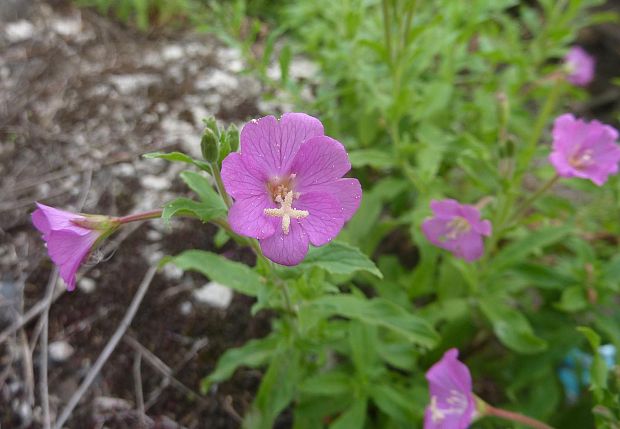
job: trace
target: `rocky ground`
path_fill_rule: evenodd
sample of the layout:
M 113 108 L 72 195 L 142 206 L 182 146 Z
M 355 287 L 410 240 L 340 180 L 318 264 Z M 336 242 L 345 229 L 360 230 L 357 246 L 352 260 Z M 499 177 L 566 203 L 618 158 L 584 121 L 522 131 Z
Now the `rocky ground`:
M 266 108 L 260 103 L 261 84 L 241 72 L 245 66 L 238 53 L 217 43 L 212 37 L 183 31 L 170 35 L 146 35 L 123 27 L 88 10 L 79 10 L 64 2 L 6 1 L 0 7 L 0 236 L 0 428 L 41 428 L 42 413 L 39 389 L 40 371 L 40 315 L 3 339 L 2 331 L 43 300 L 52 268 L 39 235 L 34 231 L 29 216 L 35 200 L 71 210 L 119 215 L 158 207 L 186 190 L 176 176 L 183 167 L 158 160 L 140 159 L 145 152 L 181 150 L 198 156 L 203 117 L 213 115 L 225 124 L 247 120 Z M 147 427 L 237 428 L 260 379 L 260 373 L 240 370 L 234 379 L 203 396 L 198 394 L 200 379 L 210 371 L 223 351 L 269 331 L 268 316 L 249 317 L 250 300 L 213 286 L 205 290 L 205 279 L 169 268 L 156 275 L 126 338 L 117 349 L 69 420 L 69 428 L 135 428 L 140 420 L 138 390 L 142 392 Z M 61 294 L 52 305 L 49 317 L 49 399 L 52 418 L 62 409 L 118 325 L 148 267 L 165 254 L 174 254 L 188 247 L 213 248 L 214 228 L 193 221 L 174 222 L 169 226 L 153 221 L 119 234 L 104 250 L 90 258 L 76 292 Z M 250 260 L 250 253 L 227 245 L 221 250 L 233 259 Z M 169 370 L 174 378 L 163 375 Z

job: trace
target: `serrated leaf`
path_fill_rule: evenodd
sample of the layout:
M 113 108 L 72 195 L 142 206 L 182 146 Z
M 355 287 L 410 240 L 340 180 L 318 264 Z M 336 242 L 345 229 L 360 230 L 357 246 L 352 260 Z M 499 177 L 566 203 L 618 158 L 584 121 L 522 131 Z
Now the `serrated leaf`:
M 221 355 L 213 372 L 203 379 L 201 385 L 202 391 L 207 391 L 211 384 L 223 381 L 231 377 L 238 368 L 243 366 L 252 368 L 256 368 L 266 364 L 276 350 L 278 343 L 278 338 L 273 335 L 264 338 L 251 340 L 239 348 L 228 349 L 225 353 Z
M 319 267 L 333 274 L 348 275 L 352 274 L 358 271 L 363 271 L 368 272 L 382 279 L 383 275 L 372 261 L 358 249 L 345 243 L 334 242 L 327 245 L 316 248 L 311 248 L 303 262 L 298 266 L 302 269 L 314 267 Z
M 222 256 L 207 251 L 197 250 L 188 250 L 170 259 L 170 263 L 173 263 L 181 269 L 186 270 L 197 271 L 208 277 L 212 280 L 243 294 L 251 296 L 256 296 L 262 284 L 262 278 L 254 271 L 246 265 L 238 262 L 231 261 Z
M 403 308 L 389 301 L 379 298 L 370 300 L 352 295 L 339 295 L 335 296 L 326 296 L 307 303 L 306 305 L 313 306 L 323 313 L 323 317 L 340 316 L 360 321 L 369 325 L 380 326 L 400 335 L 415 344 L 425 347 L 433 347 L 439 339 L 438 335 L 426 321 L 412 314 Z
M 499 299 L 488 298 L 479 302 L 480 309 L 491 323 L 495 334 L 501 342 L 509 348 L 519 353 L 528 354 L 539 353 L 547 348 L 547 342 L 535 335 L 529 322 L 521 312 L 508 306 Z

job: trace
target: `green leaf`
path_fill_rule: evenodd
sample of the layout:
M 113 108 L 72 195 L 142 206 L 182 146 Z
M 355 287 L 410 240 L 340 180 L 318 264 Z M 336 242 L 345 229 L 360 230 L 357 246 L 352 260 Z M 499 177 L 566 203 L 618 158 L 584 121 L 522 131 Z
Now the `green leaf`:
M 272 360 L 267 371 L 263 377 L 252 408 L 244 420 L 244 427 L 255 429 L 269 429 L 273 428 L 274 422 L 278 416 L 292 400 L 298 384 L 301 374 L 299 366 L 299 351 L 296 349 L 281 350 Z
M 568 287 L 563 290 L 560 301 L 556 305 L 556 307 L 567 312 L 576 312 L 584 309 L 588 307 L 588 302 L 585 293 L 584 289 L 578 285 Z
M 337 370 L 327 372 L 318 374 L 304 380 L 300 387 L 300 391 L 305 394 L 316 396 L 334 396 L 346 394 L 350 394 L 353 388 L 353 380 L 350 373 Z
M 202 380 L 201 388 L 203 392 L 207 391 L 211 384 L 220 382 L 230 378 L 239 367 L 243 366 L 252 368 L 256 368 L 266 364 L 276 350 L 279 341 L 276 336 L 272 335 L 264 338 L 251 340 L 241 347 L 229 349 L 221 355 L 213 372 Z
M 406 394 L 402 393 L 393 386 L 386 384 L 374 384 L 370 390 L 370 394 L 373 401 L 381 411 L 396 420 L 405 423 L 410 423 L 416 420 L 416 416 L 411 405 L 411 398 Z
M 162 219 L 167 222 L 174 216 L 185 215 L 194 216 L 205 222 L 207 222 L 212 219 L 224 216 L 227 212 L 222 211 L 221 207 L 212 207 L 202 202 L 198 202 L 187 198 L 181 197 L 167 203 L 162 212 Z
M 176 162 L 182 162 L 190 164 L 195 165 L 204 170 L 209 171 L 210 169 L 210 165 L 200 160 L 196 160 L 185 154 L 180 152 L 171 152 L 167 153 L 161 152 L 153 152 L 142 155 L 145 159 L 153 159 L 157 158 Z
M 313 267 L 319 267 L 332 274 L 349 275 L 359 271 L 366 271 L 382 279 L 382 274 L 373 262 L 357 248 L 341 242 L 334 242 L 324 246 L 310 249 L 308 255 L 299 266 L 302 269 L 307 269 Z
M 577 327 L 577 330 L 584 335 L 590 344 L 593 351 L 594 356 L 591 368 L 590 367 L 591 382 L 591 386 L 597 395 L 603 395 L 602 391 L 607 388 L 607 367 L 605 362 L 600 355 L 599 350 L 601 343 L 601 338 L 595 331 L 588 327 L 583 326 L 581 327 Z
M 492 265 L 493 269 L 497 271 L 501 271 L 521 262 L 531 253 L 537 250 L 555 243 L 559 241 L 571 232 L 571 227 L 567 226 L 561 227 L 549 227 L 532 232 L 522 239 L 510 244 L 501 250 L 493 260 Z
M 227 209 L 225 204 L 217 192 L 213 188 L 207 178 L 200 174 L 192 171 L 184 171 L 179 175 L 182 179 L 193 191 L 197 193 L 202 201 L 213 207 L 221 210 L 225 213 Z
M 437 334 L 426 321 L 412 314 L 403 308 L 389 301 L 379 298 L 370 300 L 352 295 L 339 295 L 335 296 L 326 296 L 309 302 L 305 305 L 313 306 L 323 313 L 323 317 L 340 316 L 360 321 L 367 324 L 382 327 L 397 333 L 410 341 L 423 347 L 433 347 L 439 339 Z
M 528 354 L 538 353 L 546 349 L 547 345 L 546 341 L 536 336 L 529 322 L 522 313 L 508 306 L 499 299 L 488 298 L 479 302 L 479 306 L 484 314 L 492 324 L 494 332 L 500 341 L 509 348 L 519 353 Z
M 256 296 L 258 291 L 262 284 L 262 278 L 254 271 L 244 264 L 228 260 L 224 257 L 207 251 L 195 250 L 188 250 L 170 259 L 170 262 L 173 263 L 183 270 L 190 270 L 199 272 L 216 282 L 226 286 L 240 293 L 251 296 Z
M 331 429 L 363 429 L 366 420 L 367 398 L 363 397 L 355 400 L 352 405 L 335 420 L 329 427 Z
M 393 156 L 388 152 L 376 149 L 360 149 L 349 152 L 349 158 L 352 166 L 356 168 L 367 166 L 370 166 L 376 169 L 386 169 L 392 167 L 394 164 Z

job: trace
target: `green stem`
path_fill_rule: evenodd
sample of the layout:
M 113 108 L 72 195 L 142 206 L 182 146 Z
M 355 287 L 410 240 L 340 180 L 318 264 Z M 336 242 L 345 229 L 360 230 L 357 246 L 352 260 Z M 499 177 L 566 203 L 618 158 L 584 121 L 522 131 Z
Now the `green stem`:
M 404 26 L 403 30 L 401 51 L 405 49 L 409 36 L 412 22 L 415 10 L 417 6 L 417 0 L 409 0 L 407 3 L 407 8 L 405 12 Z
M 556 174 L 533 194 L 520 205 L 520 209 L 512 216 L 512 221 L 515 221 L 525 214 L 528 209 L 535 201 L 555 184 L 560 178 L 560 176 Z
M 517 171 L 517 175 L 513 183 L 518 187 L 519 187 L 525 173 L 526 169 L 535 153 L 536 149 L 536 146 L 540 139 L 552 113 L 554 112 L 558 100 L 565 85 L 563 80 L 558 79 L 552 89 L 544 104 L 540 113 L 538 116 L 529 139 L 527 141 L 524 150 L 518 160 Z
M 138 221 L 142 221 L 151 219 L 160 218 L 162 214 L 163 210 L 161 209 L 156 209 L 148 211 L 129 215 L 120 217 L 113 218 L 113 221 L 122 224 Z
M 517 413 L 501 409 L 495 408 L 491 406 L 487 405 L 486 411 L 486 415 L 494 416 L 502 419 L 516 422 L 530 427 L 536 429 L 554 429 L 553 427 L 546 424 L 540 421 L 524 415 Z
M 391 28 L 391 22 L 389 13 L 389 9 L 388 0 L 382 0 L 382 9 L 384 28 L 384 34 L 385 42 L 388 58 L 388 64 L 392 67 L 392 51 Z
M 232 202 L 226 191 L 220 172 L 219 168 L 216 163 L 211 163 L 212 174 L 215 180 L 216 187 L 220 195 L 229 209 L 232 205 Z

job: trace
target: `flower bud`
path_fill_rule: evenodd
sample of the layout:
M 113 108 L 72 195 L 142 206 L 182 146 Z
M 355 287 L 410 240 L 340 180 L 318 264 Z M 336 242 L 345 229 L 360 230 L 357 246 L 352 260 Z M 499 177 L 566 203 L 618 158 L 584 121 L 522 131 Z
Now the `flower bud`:
M 219 144 L 218 139 L 214 132 L 210 128 L 206 128 L 203 133 L 201 141 L 201 149 L 203 158 L 208 162 L 212 163 L 218 161 L 219 153 Z

